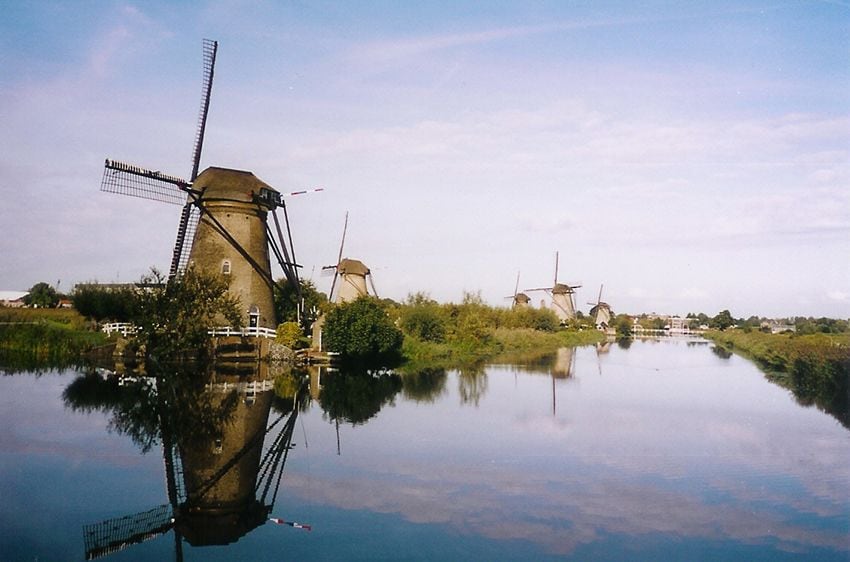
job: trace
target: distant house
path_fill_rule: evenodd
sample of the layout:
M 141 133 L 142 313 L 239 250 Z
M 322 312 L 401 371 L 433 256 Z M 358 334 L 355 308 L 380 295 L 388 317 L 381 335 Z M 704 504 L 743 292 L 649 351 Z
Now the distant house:
M 768 331 L 773 334 L 784 333 L 788 332 L 792 333 L 796 333 L 796 326 L 792 324 L 787 323 L 774 320 L 762 322 L 760 325 L 761 330 L 766 332 Z
M 0 291 L 0 306 L 16 308 L 25 307 L 24 298 L 30 293 L 26 291 Z
M 74 285 L 74 291 L 77 292 L 88 289 L 111 292 L 112 291 L 117 291 L 143 289 L 148 291 L 152 289 L 164 287 L 164 284 L 158 283 L 107 283 L 87 282 Z
M 60 299 L 58 303 L 57 304 L 57 308 L 73 308 L 73 302 L 69 299 Z
M 671 332 L 683 332 L 689 330 L 689 319 L 678 316 L 673 316 L 668 319 L 668 325 Z

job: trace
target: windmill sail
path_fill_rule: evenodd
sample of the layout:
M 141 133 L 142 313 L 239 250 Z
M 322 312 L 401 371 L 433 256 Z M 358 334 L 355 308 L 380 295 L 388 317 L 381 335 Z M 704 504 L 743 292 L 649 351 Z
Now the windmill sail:
M 336 264 L 333 266 L 334 270 L 334 275 L 331 287 L 329 294 L 329 299 L 333 298 L 334 291 L 339 273 L 339 267 L 342 260 L 343 251 L 348 221 L 348 211 L 345 215 L 344 227 L 342 235 L 341 242 L 338 254 L 338 258 Z
M 199 171 L 199 167 L 210 100 L 218 42 L 212 40 L 204 39 L 203 44 L 204 61 L 203 65 L 202 96 L 193 154 L 193 165 L 191 177 L 192 181 L 197 178 Z
M 203 69 L 201 104 L 198 121 L 193 152 L 193 164 L 190 181 L 194 182 L 198 175 L 211 94 L 218 43 L 204 38 L 203 47 L 204 58 Z M 195 199 L 190 193 L 185 202 L 178 227 L 169 275 L 173 276 L 183 272 L 187 264 L 191 248 L 191 244 L 200 216 L 200 210 L 195 204 Z M 188 238 L 190 244 L 185 244 Z
M 189 260 L 191 248 L 191 242 L 194 238 L 201 212 L 199 207 L 188 201 L 184 206 L 182 211 L 172 258 L 172 262 L 169 274 L 171 276 L 184 272 Z M 185 242 L 188 238 L 189 244 Z
M 86 560 L 94 560 L 122 550 L 129 546 L 150 540 L 169 531 L 173 526 L 174 521 L 171 505 L 165 504 L 150 510 L 135 514 L 116 518 L 83 527 Z
M 105 163 L 104 173 L 101 186 L 101 191 L 136 197 L 179 205 L 183 204 L 190 182 L 178 177 L 165 174 L 118 161 L 107 159 Z

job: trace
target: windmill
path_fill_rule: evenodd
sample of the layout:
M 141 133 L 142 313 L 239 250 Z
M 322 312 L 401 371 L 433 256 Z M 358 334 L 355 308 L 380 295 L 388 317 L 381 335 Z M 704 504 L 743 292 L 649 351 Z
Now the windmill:
M 576 315 L 573 295 L 576 289 L 581 287 L 581 285 L 574 285 L 562 284 L 558 282 L 559 254 L 560 253 L 556 252 L 555 261 L 555 273 L 553 286 L 551 287 L 528 289 L 527 292 L 538 291 L 544 291 L 551 294 L 553 309 L 562 324 L 574 319 Z
M 554 363 L 550 371 L 552 382 L 552 414 L 554 417 L 557 413 L 556 392 L 556 379 L 569 379 L 573 377 L 575 365 L 575 347 L 562 347 L 557 349 Z
M 300 294 L 298 272 L 284 196 L 305 193 L 282 194 L 247 171 L 215 167 L 210 167 L 199 174 L 199 169 L 209 107 L 218 42 L 204 39 L 203 44 L 203 72 L 201 106 L 195 138 L 191 173 L 188 180 L 110 159 L 106 160 L 101 189 L 103 191 L 181 205 L 182 209 L 168 277 L 180 275 L 189 264 L 201 271 L 229 276 L 229 291 L 240 299 L 243 307 L 243 318 L 250 327 L 276 328 L 277 322 L 273 301 L 273 289 L 280 286 L 272 277 L 270 262 L 270 249 L 284 273 L 287 282 Z M 282 209 L 286 235 L 277 214 L 277 208 Z M 273 218 L 274 232 L 267 219 L 270 211 Z
M 183 541 L 195 546 L 232 543 L 268 520 L 275 503 L 289 451 L 293 448 L 292 437 L 301 401 L 307 397 L 299 389 L 293 398 L 292 410 L 282 413 L 269 425 L 268 419 L 275 396 L 272 381 L 267 375 L 238 377 L 239 382 L 210 382 L 204 386 L 204 394 L 215 407 L 230 404 L 230 416 L 211 425 L 219 427 L 220 434 L 210 433 L 211 420 L 208 415 L 186 415 L 192 409 L 180 401 L 187 391 L 157 378 L 155 401 L 165 463 L 166 488 L 169 503 L 138 513 L 83 526 L 86 560 L 96 559 L 173 531 L 176 560 L 183 560 Z M 264 446 L 265 437 L 270 434 L 274 437 Z M 209 380 L 221 379 L 219 373 Z M 201 404 L 205 399 L 193 396 Z
M 596 303 L 589 302 L 588 304 L 593 305 L 590 311 L 590 315 L 594 320 L 597 329 L 606 330 L 610 324 L 613 313 L 609 304 L 601 301 L 602 291 L 604 285 L 600 285 L 600 289 Z
M 518 271 L 514 292 L 512 296 L 504 297 L 512 299 L 512 309 L 528 308 L 530 302 L 530 298 L 526 294 L 522 292 L 518 292 L 519 283 L 520 277 L 520 272 Z
M 370 295 L 367 286 L 367 278 L 371 287 L 373 296 L 377 296 L 370 269 L 361 261 L 355 259 L 343 258 L 344 245 L 348 221 L 348 213 L 346 213 L 344 227 L 336 264 L 323 267 L 323 271 L 333 271 L 333 279 L 329 295 L 329 301 L 338 303 L 350 302 L 360 297 Z

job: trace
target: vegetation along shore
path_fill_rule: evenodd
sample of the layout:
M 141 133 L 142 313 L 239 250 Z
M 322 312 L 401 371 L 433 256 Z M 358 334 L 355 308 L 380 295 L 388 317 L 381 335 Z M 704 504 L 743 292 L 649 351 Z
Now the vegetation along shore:
M 814 405 L 836 417 L 846 427 L 850 427 L 850 348 L 850 332 L 797 334 L 793 333 L 770 334 L 759 331 L 734 330 L 708 332 L 705 336 L 729 350 L 735 350 L 757 362 L 766 372 L 770 380 L 792 391 L 799 402 L 806 405 Z

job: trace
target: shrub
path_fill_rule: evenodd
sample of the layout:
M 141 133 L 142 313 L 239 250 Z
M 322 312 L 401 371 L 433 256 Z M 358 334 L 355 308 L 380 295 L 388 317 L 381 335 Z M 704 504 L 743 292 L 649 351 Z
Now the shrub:
M 343 358 L 361 360 L 384 360 L 398 358 L 404 335 L 390 320 L 382 304 L 370 297 L 362 297 L 352 302 L 340 304 L 328 313 L 324 326 L 323 341 L 329 351 L 340 353 Z
M 300 327 L 297 322 L 285 322 L 277 326 L 276 335 L 276 341 L 281 344 L 292 349 L 297 349 L 302 339 L 302 332 Z
M 412 306 L 405 307 L 401 313 L 400 323 L 403 331 L 407 334 L 417 338 L 423 341 L 436 342 L 441 342 L 445 340 L 446 330 L 445 322 L 438 306 L 434 304 L 421 304 Z

